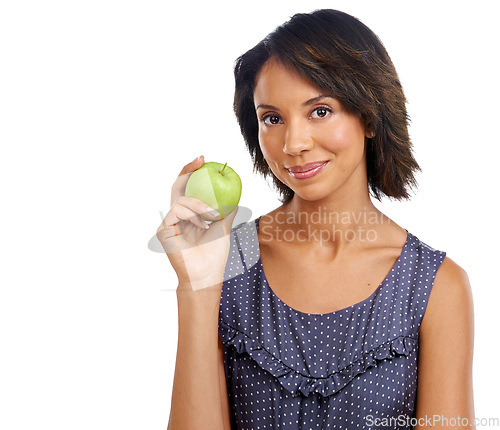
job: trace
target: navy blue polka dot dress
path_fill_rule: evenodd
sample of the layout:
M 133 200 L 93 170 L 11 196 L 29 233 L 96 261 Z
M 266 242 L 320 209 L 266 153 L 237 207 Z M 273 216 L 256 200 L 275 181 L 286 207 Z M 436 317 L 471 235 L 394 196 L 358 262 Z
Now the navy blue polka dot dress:
M 312 314 L 300 312 L 288 306 L 277 297 L 268 284 L 260 260 L 257 232 L 259 218 L 233 228 L 231 235 L 231 248 L 225 272 L 219 312 L 219 334 L 224 344 L 224 355 L 226 378 L 234 428 L 239 430 L 280 429 L 412 429 L 411 420 L 415 414 L 419 330 L 436 273 L 446 254 L 430 247 L 408 232 L 406 243 L 397 261 L 385 279 L 370 297 L 345 309 L 323 314 Z

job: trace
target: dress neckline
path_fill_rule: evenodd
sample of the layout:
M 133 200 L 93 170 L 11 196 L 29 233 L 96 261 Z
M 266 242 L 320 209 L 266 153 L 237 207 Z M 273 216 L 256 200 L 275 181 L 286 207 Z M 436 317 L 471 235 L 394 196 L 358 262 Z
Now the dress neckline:
M 260 216 L 255 219 L 257 249 L 258 255 L 258 264 L 265 282 L 265 286 L 274 298 L 285 308 L 299 315 L 313 317 L 327 317 L 344 312 L 354 308 L 360 307 L 367 303 L 371 302 L 379 293 L 382 289 L 389 281 L 391 276 L 399 267 L 410 242 L 411 234 L 406 228 L 407 237 L 404 245 L 396 261 L 384 279 L 372 293 L 369 297 L 349 306 L 331 312 L 321 313 L 312 313 L 299 311 L 288 305 L 275 294 L 271 287 L 264 270 L 261 258 L 260 245 L 258 238 L 259 224 L 261 216 Z

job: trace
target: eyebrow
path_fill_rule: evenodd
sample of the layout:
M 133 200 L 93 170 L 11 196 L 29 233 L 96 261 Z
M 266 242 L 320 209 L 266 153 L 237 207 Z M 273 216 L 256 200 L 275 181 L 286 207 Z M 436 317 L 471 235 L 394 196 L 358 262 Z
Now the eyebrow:
M 302 106 L 307 106 L 313 104 L 318 101 L 319 101 L 324 98 L 332 98 L 334 97 L 324 94 L 322 94 L 318 96 L 308 100 L 302 104 L 304 105 Z
M 306 106 L 308 106 L 315 103 L 315 102 L 319 101 L 324 98 L 332 98 L 334 97 L 324 94 L 320 94 L 322 95 L 317 96 L 306 101 L 301 105 Z M 256 107 L 256 110 L 260 109 L 258 108 L 270 109 L 278 111 L 280 109 L 272 105 L 262 104 L 261 104 Z

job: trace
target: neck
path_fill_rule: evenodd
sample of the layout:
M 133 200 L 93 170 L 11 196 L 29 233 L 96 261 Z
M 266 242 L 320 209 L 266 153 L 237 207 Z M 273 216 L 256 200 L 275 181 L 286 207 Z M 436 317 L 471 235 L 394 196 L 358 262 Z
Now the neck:
M 282 206 L 282 215 L 286 220 L 286 227 L 301 233 L 303 238 L 307 238 L 307 242 L 311 243 L 315 242 L 324 246 L 333 246 L 337 248 L 356 242 L 374 241 L 376 238 L 378 225 L 388 220 L 373 204 L 366 188 L 366 193 L 355 193 L 343 196 L 331 196 L 327 198 L 315 201 L 307 201 L 295 195 L 289 203 Z

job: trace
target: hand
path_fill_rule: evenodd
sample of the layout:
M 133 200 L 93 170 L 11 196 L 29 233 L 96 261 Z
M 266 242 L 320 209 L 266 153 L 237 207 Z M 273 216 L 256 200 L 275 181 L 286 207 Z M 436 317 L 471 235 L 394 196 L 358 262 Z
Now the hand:
M 171 196 L 171 207 L 158 228 L 156 234 L 164 249 L 179 279 L 179 289 L 190 289 L 194 291 L 207 288 L 214 289 L 219 293 L 221 287 L 230 244 L 229 235 L 237 211 L 237 207 L 230 215 L 219 221 L 215 221 L 209 224 L 200 217 L 216 218 L 218 214 L 211 215 L 213 209 L 200 200 L 184 196 L 186 184 L 191 173 L 204 164 L 203 155 L 185 166 L 184 166 L 172 187 Z

